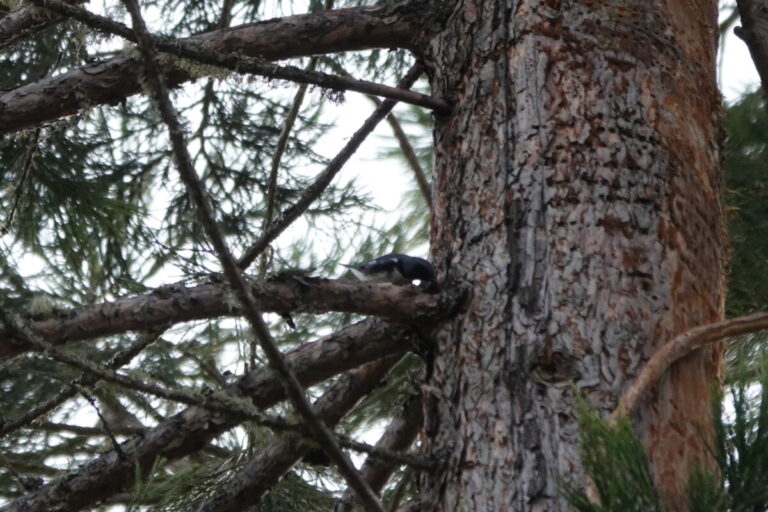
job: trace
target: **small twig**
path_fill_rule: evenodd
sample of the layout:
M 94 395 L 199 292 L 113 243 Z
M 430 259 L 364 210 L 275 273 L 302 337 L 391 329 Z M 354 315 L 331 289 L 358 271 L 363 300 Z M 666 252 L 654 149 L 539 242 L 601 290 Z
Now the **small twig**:
M 613 423 L 622 415 L 630 415 L 636 408 L 640 401 L 657 382 L 660 376 L 675 362 L 696 349 L 708 344 L 717 342 L 726 338 L 768 329 L 768 312 L 763 312 L 696 327 L 674 338 L 657 350 L 644 366 L 641 371 L 628 390 L 624 393 L 611 417 Z
M 309 207 L 323 192 L 337 174 L 376 126 L 392 109 L 397 102 L 393 100 L 385 100 L 369 117 L 353 135 L 347 143 L 316 178 L 314 183 L 305 189 L 300 199 L 290 207 L 285 210 L 282 214 L 262 236 L 248 248 L 238 262 L 240 269 L 246 269 L 262 251 L 302 214 L 306 211 Z M 410 87 L 421 74 L 422 70 L 419 64 L 415 64 L 399 82 L 397 87 L 404 88 Z
M 136 0 L 123 0 L 132 18 L 134 30 L 147 68 L 149 81 L 155 92 L 162 119 L 167 126 L 177 169 L 197 210 L 200 220 L 221 264 L 227 280 L 236 294 L 254 334 L 259 341 L 271 365 L 282 378 L 291 401 L 306 423 L 309 430 L 334 462 L 352 487 L 359 493 L 361 500 L 369 510 L 384 512 L 382 505 L 359 474 L 349 459 L 340 449 L 333 434 L 315 414 L 296 375 L 288 365 L 275 343 L 257 308 L 255 300 L 215 220 L 210 200 L 200 179 L 193 167 L 186 143 L 184 134 L 171 101 L 156 58 L 153 41 L 147 31 Z
M 426 174 L 418 159 L 417 155 L 406 134 L 394 113 L 390 113 L 387 117 L 387 121 L 390 126 L 403 154 L 413 173 L 422 195 L 431 211 L 432 208 L 431 188 L 426 176 Z M 333 59 L 323 59 L 324 63 L 333 69 L 334 72 L 342 76 L 351 77 L 349 73 Z M 367 96 L 378 108 L 382 101 L 375 96 Z
M 249 73 L 272 79 L 279 79 L 314 85 L 335 90 L 348 90 L 385 97 L 431 109 L 444 114 L 450 112 L 450 106 L 446 101 L 416 92 L 360 80 L 343 78 L 318 72 L 308 72 L 292 66 L 282 66 L 248 57 L 209 50 L 200 44 L 146 34 L 154 46 L 160 50 L 171 54 L 240 73 Z M 136 36 L 126 25 L 58 0 L 28 0 L 34 4 L 72 17 L 97 30 L 120 36 L 130 41 L 137 42 Z
M 105 433 L 110 440 L 113 448 L 117 454 L 121 459 L 125 459 L 125 455 L 111 428 L 108 421 L 102 414 L 100 409 L 96 403 L 95 399 L 88 393 L 85 387 L 77 385 L 78 390 L 81 395 L 92 406 L 100 420 Z

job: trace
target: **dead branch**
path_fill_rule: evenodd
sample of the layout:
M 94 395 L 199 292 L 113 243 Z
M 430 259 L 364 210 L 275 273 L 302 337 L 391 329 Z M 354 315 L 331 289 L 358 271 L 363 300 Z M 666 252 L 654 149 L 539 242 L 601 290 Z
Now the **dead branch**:
M 173 285 L 156 289 L 150 293 L 59 312 L 55 317 L 30 323 L 33 332 L 48 342 L 61 344 L 131 331 L 165 327 L 188 321 L 240 315 L 241 311 L 231 294 L 221 283 L 193 286 Z M 311 312 L 318 313 L 331 311 L 346 312 L 380 316 L 390 321 L 405 322 L 425 317 L 444 316 L 451 310 L 450 290 L 440 295 L 427 293 L 417 287 L 315 278 L 278 278 L 262 283 L 253 283 L 251 290 L 262 311 L 273 312 Z M 0 328 L 0 357 L 10 357 L 28 351 L 28 347 L 13 341 L 5 328 Z

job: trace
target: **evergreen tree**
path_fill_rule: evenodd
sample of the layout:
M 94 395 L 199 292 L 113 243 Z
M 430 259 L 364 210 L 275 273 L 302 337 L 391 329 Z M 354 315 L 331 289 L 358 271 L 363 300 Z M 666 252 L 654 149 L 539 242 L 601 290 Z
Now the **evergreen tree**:
M 719 98 L 714 82 L 716 10 L 712 1 L 647 3 L 500 2 L 489 0 L 250 2 L 165 1 L 88 6 L 54 0 L 31 0 L 2 7 L 0 42 L 6 58 L 0 68 L 0 155 L 3 246 L 0 258 L 1 487 L 5 510 L 347 510 L 361 506 L 368 510 L 566 510 L 570 505 L 591 506 L 579 493 L 591 472 L 607 508 L 627 501 L 598 479 L 599 454 L 623 453 L 598 421 L 581 414 L 586 443 L 579 442 L 579 396 L 607 416 L 655 350 L 684 331 L 722 319 L 726 246 L 717 142 Z M 758 478 L 735 468 L 745 445 L 761 445 L 763 415 L 744 412 L 744 422 L 720 429 L 707 404 L 721 395 L 711 386 L 721 363 L 719 349 L 705 346 L 682 360 L 633 413 L 634 432 L 619 424 L 633 454 L 636 506 L 681 509 L 689 504 L 689 489 L 711 489 L 710 503 L 727 503 L 712 470 L 719 462 L 729 485 L 759 504 Z M 729 314 L 763 310 L 762 289 L 749 276 L 760 267 L 760 212 L 746 196 L 755 194 L 761 144 L 745 126 L 749 99 L 729 114 L 729 175 L 734 253 Z M 409 104 L 390 118 L 389 155 L 402 154 L 409 189 L 397 214 L 380 215 L 359 182 L 340 179 L 339 171 L 397 102 Z M 327 279 L 343 272 L 340 262 L 362 261 L 387 252 L 421 252 L 428 241 L 441 285 L 417 287 Z M 335 108 L 357 92 L 373 95 L 370 116 L 339 147 L 328 150 Z M 355 434 L 383 429 L 376 448 L 354 440 Z M 369 454 L 359 472 L 348 461 L 351 451 Z M 735 365 L 745 386 L 760 368 Z M 745 394 L 733 402 L 748 410 Z M 434 141 L 423 140 L 427 122 Z

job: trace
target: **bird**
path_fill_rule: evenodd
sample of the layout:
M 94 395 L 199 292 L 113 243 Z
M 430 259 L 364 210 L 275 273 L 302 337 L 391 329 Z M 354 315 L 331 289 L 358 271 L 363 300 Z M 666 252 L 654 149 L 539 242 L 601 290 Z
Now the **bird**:
M 431 263 L 423 258 L 396 253 L 390 253 L 378 257 L 364 264 L 352 265 L 341 264 L 349 269 L 360 281 L 385 282 L 401 285 L 412 283 L 415 279 L 423 283 L 436 283 L 436 273 Z

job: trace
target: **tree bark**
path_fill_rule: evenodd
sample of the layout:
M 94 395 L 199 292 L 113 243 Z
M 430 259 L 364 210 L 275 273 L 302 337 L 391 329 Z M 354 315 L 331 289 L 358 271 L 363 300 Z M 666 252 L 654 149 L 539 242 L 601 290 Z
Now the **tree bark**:
M 467 311 L 440 329 L 425 398 L 427 451 L 446 460 L 444 470 L 421 479 L 427 510 L 470 510 L 561 511 L 569 508 L 558 494 L 559 478 L 584 483 L 573 394 L 582 392 L 606 417 L 647 358 L 671 337 L 692 327 L 722 319 L 725 257 L 717 124 L 720 105 L 714 66 L 717 9 L 714 1 L 592 2 L 459 0 L 447 26 L 424 53 L 435 96 L 453 99 L 453 115 L 438 119 L 435 130 L 434 213 L 431 229 L 432 251 L 443 275 L 473 284 Z M 710 386 L 719 372 L 720 350 L 704 348 L 678 362 L 633 420 L 646 443 L 655 476 L 672 510 L 684 510 L 689 463 L 709 463 L 706 447 L 711 431 Z

